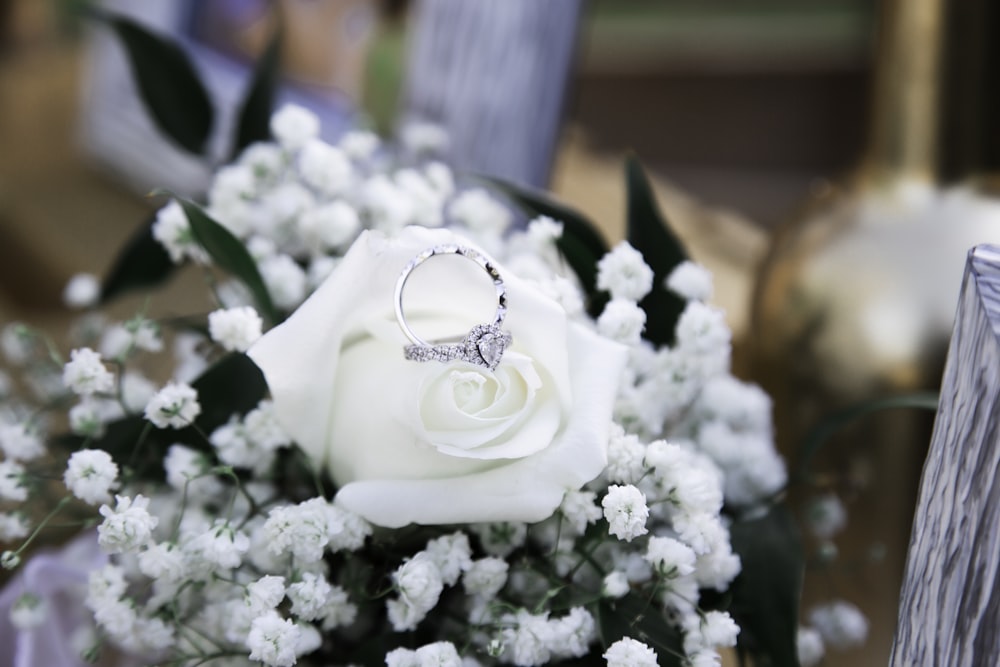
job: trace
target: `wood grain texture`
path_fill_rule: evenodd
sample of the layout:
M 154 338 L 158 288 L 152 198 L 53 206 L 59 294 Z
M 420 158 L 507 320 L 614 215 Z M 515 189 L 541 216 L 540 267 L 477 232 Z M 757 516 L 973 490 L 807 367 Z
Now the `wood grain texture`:
M 891 666 L 922 665 L 975 667 L 1000 664 L 1000 246 L 978 246 L 969 253 L 930 449 L 924 469 L 908 555 Z
M 404 118 L 441 124 L 449 133 L 450 145 L 447 157 L 457 167 L 539 187 L 547 186 L 561 119 L 566 88 L 574 53 L 581 0 L 422 0 L 418 4 L 408 68 Z

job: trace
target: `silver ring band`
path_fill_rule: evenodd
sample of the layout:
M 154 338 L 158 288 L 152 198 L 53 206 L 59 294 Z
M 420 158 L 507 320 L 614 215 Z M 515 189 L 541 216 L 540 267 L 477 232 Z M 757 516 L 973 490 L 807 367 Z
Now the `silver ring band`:
M 445 244 L 428 248 L 411 259 L 403 269 L 396 283 L 394 295 L 396 320 L 411 344 L 404 346 L 405 359 L 416 361 L 465 361 L 495 370 L 505 350 L 512 342 L 512 335 L 501 330 L 507 311 L 506 288 L 502 278 L 496 268 L 490 260 L 474 249 L 456 244 Z M 497 298 L 497 306 L 492 323 L 475 325 L 461 342 L 446 343 L 442 342 L 434 343 L 424 340 L 414 332 L 405 319 L 402 302 L 402 293 L 408 278 L 415 268 L 433 256 L 443 254 L 456 254 L 476 262 L 492 278 Z

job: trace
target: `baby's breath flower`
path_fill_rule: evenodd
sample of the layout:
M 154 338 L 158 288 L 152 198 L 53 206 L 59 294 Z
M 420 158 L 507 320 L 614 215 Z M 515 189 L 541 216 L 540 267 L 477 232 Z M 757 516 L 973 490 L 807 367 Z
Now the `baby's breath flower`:
M 64 473 L 64 483 L 74 496 L 87 503 L 93 505 L 110 502 L 110 490 L 115 487 L 119 468 L 105 450 L 85 449 L 73 453 L 68 460 L 66 469 Z
M 626 345 L 638 345 L 646 322 L 646 313 L 634 301 L 615 298 L 608 302 L 597 321 L 597 329 L 601 335 Z
M 255 142 L 245 148 L 239 157 L 239 165 L 249 168 L 255 180 L 260 181 L 269 181 L 284 167 L 284 157 L 280 148 L 272 142 Z M 241 195 L 252 196 L 253 189 L 249 188 Z M 217 173 L 213 185 L 219 182 L 219 173 Z
M 35 431 L 25 424 L 0 424 L 0 449 L 8 460 L 27 461 L 34 460 L 44 455 L 46 450 L 43 441 Z
M 152 235 L 167 251 L 173 263 L 179 263 L 188 258 L 200 262 L 208 261 L 204 250 L 195 242 L 186 214 L 177 200 L 171 200 L 167 205 L 160 209 L 152 226 Z
M 273 450 L 264 449 L 258 445 L 256 441 L 250 438 L 244 425 L 240 419 L 234 415 L 228 422 L 220 426 L 210 434 L 209 439 L 215 450 L 216 454 L 221 462 L 234 467 L 252 470 L 259 475 L 267 471 L 273 463 L 275 458 Z
M 322 577 L 308 572 L 303 574 L 301 580 L 292 584 L 288 587 L 287 594 L 292 603 L 291 613 L 302 620 L 309 621 L 316 620 L 323 616 L 328 599 L 332 591 L 332 586 Z
M 136 371 L 125 371 L 121 380 L 121 402 L 130 413 L 142 412 L 146 405 L 156 392 L 156 386 L 140 373 Z
M 449 144 L 449 138 L 445 129 L 441 126 L 432 122 L 416 120 L 409 120 L 404 124 L 400 138 L 403 145 L 408 151 L 416 155 L 439 154 L 446 150 Z
M 261 615 L 268 611 L 274 610 L 282 601 L 286 595 L 285 580 L 282 576 L 266 575 L 247 585 L 245 600 L 246 604 L 255 616 Z
M 275 138 L 282 147 L 292 151 L 300 149 L 310 140 L 315 138 L 319 135 L 320 123 L 318 116 L 307 108 L 293 104 L 286 104 L 271 116 L 270 129 Z
M 69 307 L 75 309 L 87 308 L 96 304 L 100 296 L 100 283 L 95 275 L 87 273 L 78 273 L 71 277 L 63 291 L 63 301 Z
M 466 534 L 459 532 L 430 540 L 427 544 L 424 552 L 438 568 L 445 585 L 452 586 L 457 582 L 462 573 L 471 566 L 471 548 Z
M 684 651 L 690 655 L 705 650 L 713 650 L 719 647 L 728 647 L 735 646 L 740 629 L 727 612 L 712 611 L 687 615 L 681 623 L 685 631 L 684 644 Z
M 560 511 L 571 529 L 580 536 L 585 532 L 587 525 L 594 523 L 602 517 L 601 509 L 596 505 L 596 493 L 592 491 L 582 491 L 567 491 L 560 506 Z
M 350 602 L 347 592 L 339 586 L 332 586 L 327 597 L 326 605 L 322 612 L 322 628 L 328 631 L 338 627 L 348 626 L 354 623 L 357 616 L 357 606 Z
M 629 541 L 647 532 L 645 524 L 649 514 L 645 496 L 639 489 L 632 485 L 611 485 L 602 501 L 605 519 L 609 522 L 609 533 L 623 540 Z
M 393 574 L 393 584 L 400 597 L 387 602 L 387 607 L 390 621 L 394 629 L 399 632 L 413 629 L 437 603 L 444 586 L 440 570 L 426 553 L 420 553 L 403 563 Z
M 256 310 L 249 306 L 216 310 L 208 315 L 209 332 L 212 340 L 218 343 L 226 350 L 244 352 L 261 336 L 263 323 Z
M 178 582 L 184 577 L 186 568 L 185 556 L 182 550 L 174 544 L 167 542 L 160 542 L 149 546 L 138 555 L 138 565 L 140 572 L 149 577 L 160 582 Z
M 613 424 L 609 438 L 608 449 L 608 462 L 605 473 L 609 480 L 613 482 L 628 484 L 636 483 L 645 473 L 644 457 L 646 452 L 646 448 L 636 435 L 625 433 L 621 426 Z
M 18 502 L 24 502 L 28 497 L 28 489 L 25 483 L 26 479 L 24 466 L 13 460 L 0 461 L 0 500 L 6 500 Z
M 731 333 L 725 322 L 725 317 L 723 311 L 696 301 L 690 301 L 681 315 L 676 328 L 677 346 L 687 352 L 698 355 L 719 355 L 725 352 L 727 364 Z
M 117 401 L 84 396 L 79 403 L 71 408 L 68 413 L 69 422 L 71 431 L 75 434 L 93 438 L 99 438 L 104 435 L 106 423 L 123 415 L 123 411 Z
M 252 443 L 266 450 L 273 450 L 291 445 L 291 439 L 279 422 L 276 416 L 273 402 L 269 400 L 263 400 L 252 410 L 245 415 L 243 422 L 244 431 Z
M 402 648 L 395 649 L 386 654 L 385 660 L 387 667 L 460 667 L 464 664 L 452 642 L 440 641 L 425 645 L 415 650 Z
M 371 132 L 362 130 L 353 130 L 344 134 L 340 139 L 339 146 L 351 159 L 359 162 L 367 160 L 371 157 L 378 148 L 380 143 L 379 137 L 375 134 Z
M 360 231 L 361 223 L 358 213 L 353 207 L 342 201 L 337 200 L 305 211 L 298 219 L 298 229 L 304 240 L 311 242 L 310 246 L 330 250 L 342 247 L 354 240 Z
M 123 496 L 116 496 L 117 505 L 113 510 L 107 503 L 99 508 L 100 514 L 106 518 L 98 527 L 98 544 L 109 554 L 132 552 L 136 551 L 150 541 L 152 533 L 158 522 L 157 518 L 150 515 L 148 511 L 149 499 L 137 494 L 134 498 Z
M 866 640 L 868 632 L 868 621 L 860 610 L 854 605 L 846 601 L 839 600 L 814 608 L 809 615 L 809 619 L 812 625 L 819 633 L 826 644 L 837 649 L 846 649 L 859 646 Z
M 847 513 L 839 497 L 833 494 L 827 494 L 813 500 L 808 507 L 808 525 L 813 535 L 820 539 L 827 540 L 831 538 L 843 529 L 847 522 Z
M 522 523 L 500 522 L 496 523 L 476 524 L 472 526 L 472 531 L 477 535 L 484 550 L 491 555 L 501 557 L 506 557 L 513 551 L 524 544 L 527 534 L 527 526 Z
M 566 616 L 550 622 L 553 630 L 552 645 L 553 654 L 560 657 L 581 657 L 587 654 L 591 643 L 596 638 L 596 624 L 593 615 L 582 607 L 573 607 Z
M 188 384 L 170 382 L 154 395 L 146 405 L 144 413 L 145 418 L 159 428 L 171 428 L 178 429 L 188 427 L 201 412 L 196 390 Z
M 26 517 L 20 514 L 0 512 L 0 543 L 6 543 L 27 537 L 30 527 Z
M 22 366 L 28 363 L 34 355 L 37 348 L 37 341 L 35 333 L 27 326 L 19 322 L 14 322 L 5 326 L 0 334 L 0 345 L 7 360 L 13 365 Z
M 279 506 L 270 510 L 263 529 L 268 539 L 268 548 L 275 556 L 290 552 L 297 559 L 305 563 L 314 563 L 321 559 L 325 549 L 329 543 L 331 534 L 337 532 L 337 526 L 332 525 L 332 516 L 329 505 L 325 499 L 317 497 L 296 505 Z
M 14 627 L 22 631 L 29 631 L 42 625 L 48 618 L 49 605 L 45 599 L 27 591 L 16 599 L 10 609 L 10 620 Z
M 101 359 L 101 355 L 89 348 L 79 348 L 71 351 L 71 361 L 65 364 L 63 372 L 63 382 L 65 386 L 80 395 L 90 395 L 96 393 L 110 393 L 114 386 L 114 376 L 104 365 Z
M 502 234 L 510 225 L 513 219 L 510 211 L 483 189 L 471 189 L 463 192 L 456 197 L 449 206 L 449 213 L 452 219 L 471 230 L 495 234 Z
M 250 544 L 249 537 L 242 531 L 237 529 L 227 519 L 216 519 L 212 527 L 193 539 L 190 544 L 190 548 L 196 551 L 206 561 L 216 567 L 223 569 L 233 569 L 240 566 L 243 554 L 249 549 Z
M 367 537 L 372 534 L 373 528 L 371 524 L 359 515 L 335 504 L 327 506 L 326 510 L 330 529 L 329 548 L 332 552 L 345 551 L 356 551 L 362 547 Z
M 616 599 L 624 596 L 630 591 L 630 585 L 626 573 L 620 570 L 615 570 L 604 576 L 602 587 L 602 596 Z
M 645 644 L 629 637 L 624 637 L 610 645 L 603 656 L 606 660 L 608 667 L 655 667 L 659 664 L 656 652 Z
M 543 614 L 533 614 L 521 608 L 516 615 L 507 615 L 504 620 L 512 626 L 505 629 L 502 634 L 505 648 L 505 659 L 519 667 L 530 667 L 548 662 L 552 653 L 554 634 L 554 626 L 549 622 L 547 612 Z
M 696 554 L 690 547 L 670 537 L 656 536 L 650 536 L 644 557 L 654 568 L 659 575 L 670 578 L 689 575 L 695 571 Z
M 277 307 L 287 310 L 292 310 L 305 298 L 307 286 L 307 276 L 301 267 L 288 255 L 281 254 L 264 259 L 259 265 L 261 275 Z
M 467 593 L 485 599 L 492 599 L 503 588 L 507 581 L 509 565 L 505 560 L 494 557 L 488 557 L 472 561 L 468 568 L 462 575 L 462 584 Z
M 7 550 L 0 554 L 0 565 L 3 569 L 12 570 L 20 564 L 21 560 L 19 555 L 15 552 Z
M 252 621 L 251 628 L 246 640 L 246 645 L 250 650 L 249 659 L 261 662 L 274 667 L 289 667 L 296 663 L 296 651 L 300 638 L 301 630 L 292 620 L 283 619 L 276 611 L 268 611 Z
M 643 299 L 651 290 L 654 277 L 654 273 L 644 260 L 642 254 L 626 241 L 621 241 L 598 262 L 597 288 L 610 292 L 613 300 L 621 300 L 637 302 Z
M 345 152 L 318 139 L 313 139 L 306 142 L 300 151 L 298 166 L 303 180 L 323 194 L 329 196 L 337 195 L 344 191 L 351 183 L 352 175 L 352 166 Z
M 712 298 L 713 288 L 713 276 L 705 267 L 690 260 L 685 260 L 676 266 L 666 279 L 665 286 L 683 298 L 689 300 L 707 301 Z
M 554 243 L 563 236 L 563 222 L 559 222 L 547 216 L 539 216 L 530 221 L 527 228 L 527 236 L 536 248 L 541 248 Z
M 821 661 L 824 655 L 825 651 L 823 639 L 819 632 L 813 628 L 807 627 L 799 627 L 796 640 L 798 657 L 800 664 L 804 667 L 813 667 Z

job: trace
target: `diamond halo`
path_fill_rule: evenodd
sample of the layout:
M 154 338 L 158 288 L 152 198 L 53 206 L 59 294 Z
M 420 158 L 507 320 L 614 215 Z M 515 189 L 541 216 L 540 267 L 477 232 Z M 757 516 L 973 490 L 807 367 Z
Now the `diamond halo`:
M 419 362 L 430 361 L 446 362 L 463 361 L 495 370 L 499 364 L 505 351 L 512 344 L 513 336 L 502 329 L 507 310 L 506 287 L 494 264 L 482 254 L 471 248 L 457 244 L 443 244 L 426 249 L 409 261 L 397 280 L 394 297 L 396 320 L 411 344 L 404 346 L 404 355 L 406 359 Z M 408 324 L 403 313 L 402 292 L 408 278 L 415 268 L 432 257 L 440 254 L 456 254 L 474 261 L 489 274 L 495 287 L 497 298 L 497 307 L 492 323 L 476 324 L 460 342 L 428 342 L 417 335 Z

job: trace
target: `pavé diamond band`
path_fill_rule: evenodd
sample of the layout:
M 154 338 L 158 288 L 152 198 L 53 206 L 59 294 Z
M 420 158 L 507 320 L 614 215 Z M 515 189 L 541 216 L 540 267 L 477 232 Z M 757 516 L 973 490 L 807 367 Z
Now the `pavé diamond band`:
M 443 244 L 426 249 L 410 260 L 402 271 L 397 281 L 394 294 L 396 319 L 411 344 L 404 346 L 405 359 L 416 361 L 464 361 L 496 370 L 505 350 L 513 343 L 511 334 L 502 330 L 507 308 L 506 287 L 499 273 L 491 261 L 474 249 L 456 244 Z M 444 254 L 457 254 L 473 261 L 486 271 L 492 280 L 496 291 L 497 307 L 492 323 L 475 325 L 461 342 L 427 342 L 415 333 L 405 319 L 402 302 L 403 289 L 410 275 L 417 266 L 434 256 Z

